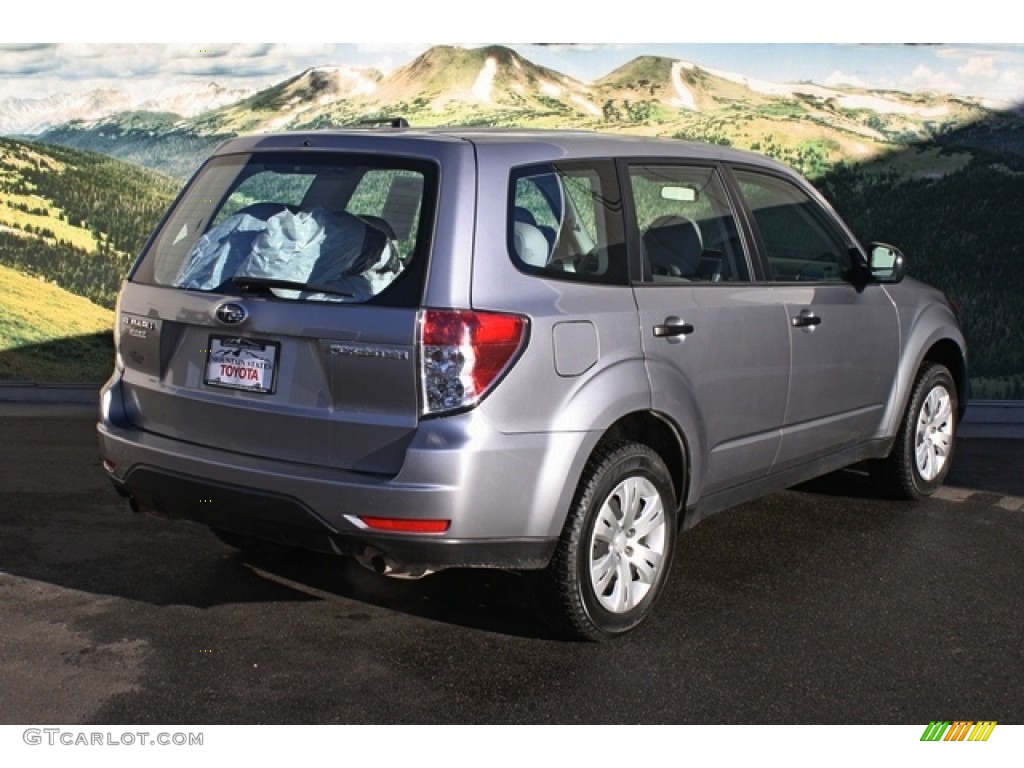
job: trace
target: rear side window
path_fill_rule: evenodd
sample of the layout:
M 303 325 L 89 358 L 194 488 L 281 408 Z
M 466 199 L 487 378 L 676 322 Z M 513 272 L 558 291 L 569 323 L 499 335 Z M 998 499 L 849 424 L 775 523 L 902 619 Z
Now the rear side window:
M 511 259 L 524 272 L 562 279 L 605 284 L 627 284 L 628 270 L 620 197 L 613 163 L 608 160 L 546 164 L 517 169 L 511 177 L 508 217 L 508 242 Z
M 432 164 L 363 156 L 278 153 L 215 157 L 202 169 L 166 221 L 132 277 L 133 281 L 190 290 L 226 293 L 257 291 L 282 299 L 306 301 L 365 302 L 404 296 L 415 302 L 416 289 L 401 291 L 399 285 L 422 281 L 437 172 Z
M 733 211 L 718 172 L 710 167 L 661 163 L 629 166 L 629 177 L 641 246 L 645 281 L 658 283 L 741 282 L 750 279 L 747 262 Z

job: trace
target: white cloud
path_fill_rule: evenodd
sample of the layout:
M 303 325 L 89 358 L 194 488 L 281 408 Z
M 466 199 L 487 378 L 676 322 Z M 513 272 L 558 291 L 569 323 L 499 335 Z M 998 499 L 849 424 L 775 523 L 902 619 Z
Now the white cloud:
M 1024 47 L 1020 46 L 955 46 L 936 50 L 936 58 L 957 65 L 954 69 L 949 67 L 948 81 L 944 83 L 940 80 L 933 87 L 942 90 L 988 98 L 998 102 L 1021 103 L 1024 99 Z
M 825 78 L 823 84 L 827 86 L 836 86 L 845 85 L 857 87 L 869 87 L 869 84 L 856 75 L 848 74 L 839 70 L 835 70 Z
M 962 77 L 970 79 L 975 78 L 990 79 L 998 76 L 993 56 L 988 55 L 986 56 L 971 56 L 964 65 L 958 68 L 958 72 Z
M 29 76 L 48 71 L 52 68 L 53 52 L 57 47 L 53 45 L 2 45 L 0 49 L 0 76 L 12 77 Z
M 995 59 L 991 56 L 970 56 L 964 66 L 956 70 L 956 73 L 969 83 L 973 81 L 990 82 L 999 78 L 999 72 L 995 67 Z
M 378 70 L 385 74 L 411 61 L 430 48 L 431 44 L 389 43 L 359 43 L 354 46 L 353 55 L 348 63 L 359 68 L 370 68 Z
M 355 50 L 361 54 L 386 54 L 412 58 L 420 54 L 430 47 L 429 44 L 370 42 L 372 43 L 359 43 L 355 45 Z
M 901 82 L 900 87 L 910 91 L 929 90 L 944 93 L 956 93 L 962 91 L 962 87 L 960 83 L 945 73 L 936 71 L 926 65 L 922 64 L 915 67 L 911 74 Z
M 992 45 L 975 46 L 951 46 L 935 50 L 935 58 L 957 64 L 955 72 L 960 92 L 999 100 L 1020 103 L 1024 98 L 1024 47 L 1017 45 L 1000 46 Z

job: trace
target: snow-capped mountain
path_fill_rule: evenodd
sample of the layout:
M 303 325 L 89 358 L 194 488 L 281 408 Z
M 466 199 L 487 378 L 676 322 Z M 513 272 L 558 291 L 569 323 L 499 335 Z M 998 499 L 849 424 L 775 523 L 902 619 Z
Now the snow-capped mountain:
M 205 83 L 187 83 L 170 87 L 162 91 L 155 97 L 147 99 L 135 105 L 135 109 L 140 110 L 172 113 L 188 118 L 234 103 L 247 97 L 254 91 L 250 89 L 226 88 L 214 82 Z
M 20 132 L 42 132 L 43 141 L 109 153 L 185 179 L 214 145 L 227 136 L 271 131 L 341 127 L 384 118 L 403 117 L 413 126 L 445 125 L 563 127 L 676 136 L 749 148 L 789 162 L 806 163 L 809 152 L 826 164 L 844 158 L 864 159 L 910 142 L 927 141 L 969 124 L 982 124 L 993 112 L 979 100 L 934 93 L 903 93 L 837 84 L 779 83 L 666 57 L 640 56 L 589 83 L 531 62 L 511 48 L 496 45 L 474 48 L 436 46 L 389 72 L 338 66 L 313 67 L 239 99 L 240 94 L 212 83 L 176 87 L 144 102 L 125 101 L 124 94 L 109 93 L 89 104 L 66 108 L 61 121 L 49 112 L 46 120 L 28 119 L 25 104 L 18 105 Z M 0 107 L 0 134 L 4 131 L 4 111 Z
M 95 120 L 119 111 L 130 109 L 133 101 L 127 92 L 103 89 L 79 94 L 60 93 L 40 98 L 10 98 L 0 99 L 0 134 L 7 135 L 23 134 L 32 135 L 41 133 L 51 127 L 73 120 Z
M 73 121 L 94 122 L 120 112 L 137 111 L 172 113 L 187 118 L 237 102 L 251 94 L 252 90 L 227 88 L 211 82 L 179 84 L 162 91 L 158 95 L 143 98 L 134 96 L 126 90 L 103 89 L 77 94 L 60 93 L 38 98 L 0 98 L 0 135 L 38 135 L 55 126 Z

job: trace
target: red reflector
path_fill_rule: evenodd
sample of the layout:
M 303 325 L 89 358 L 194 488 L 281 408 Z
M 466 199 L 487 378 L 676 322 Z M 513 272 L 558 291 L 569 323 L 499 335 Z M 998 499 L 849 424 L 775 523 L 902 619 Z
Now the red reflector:
M 102 463 L 103 467 L 106 471 L 110 473 L 114 472 L 116 465 L 114 461 L 107 459 L 103 459 Z
M 450 520 L 409 519 L 387 518 L 367 516 L 361 516 L 360 518 L 370 529 L 389 531 L 419 533 L 442 533 L 450 527 Z

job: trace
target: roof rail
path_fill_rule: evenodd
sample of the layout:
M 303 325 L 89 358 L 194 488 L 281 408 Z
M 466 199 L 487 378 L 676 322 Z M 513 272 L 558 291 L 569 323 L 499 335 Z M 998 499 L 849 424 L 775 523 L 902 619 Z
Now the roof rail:
M 408 121 L 403 117 L 384 117 L 380 118 L 375 118 L 358 121 L 355 125 L 369 127 L 379 127 L 406 128 L 410 127 Z

